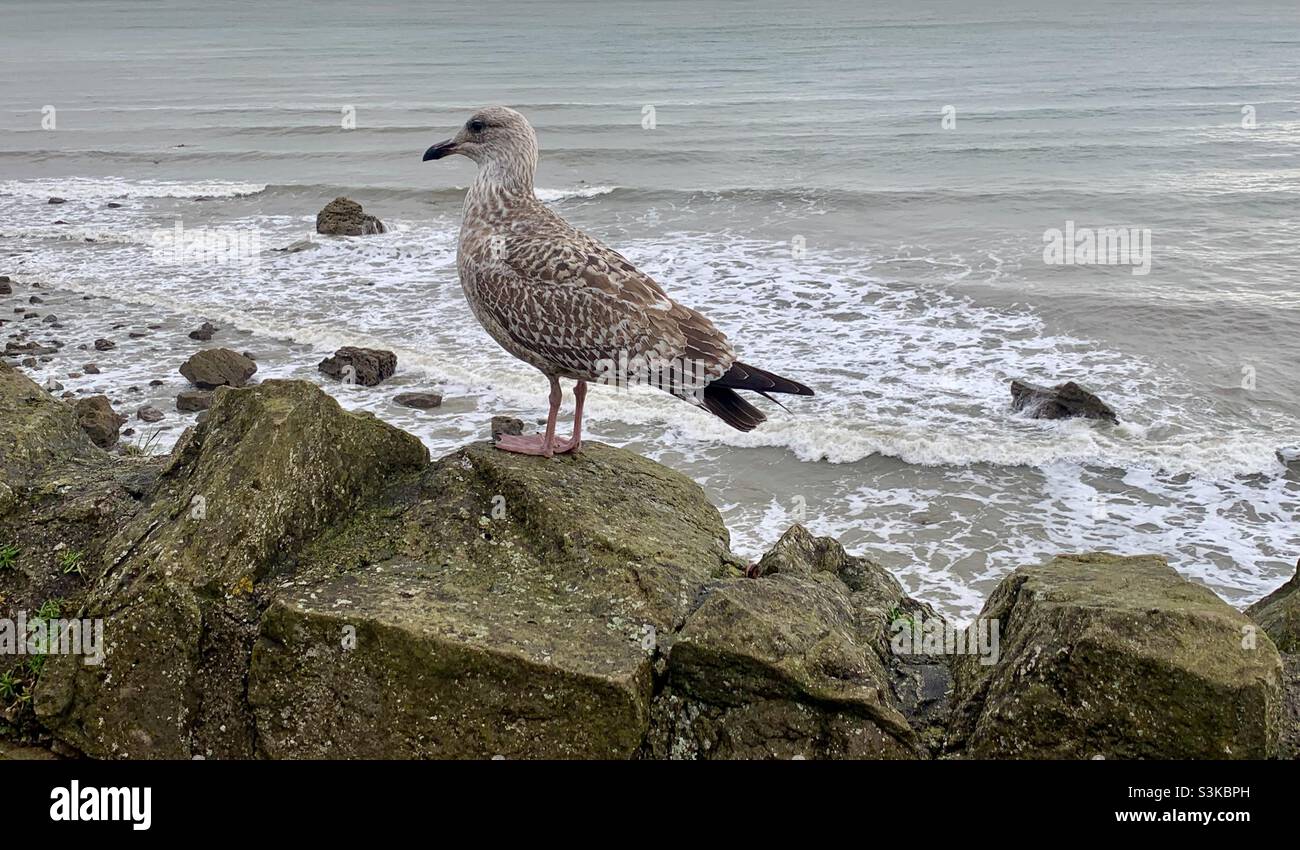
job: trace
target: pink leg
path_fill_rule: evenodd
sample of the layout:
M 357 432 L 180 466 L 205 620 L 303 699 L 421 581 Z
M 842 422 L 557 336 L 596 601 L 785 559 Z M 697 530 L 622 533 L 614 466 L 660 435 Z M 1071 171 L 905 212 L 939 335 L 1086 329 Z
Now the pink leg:
M 579 380 L 574 387 L 574 395 L 576 401 L 572 436 L 570 438 L 557 440 L 555 448 L 557 453 L 573 452 L 581 447 L 581 426 L 583 414 L 584 402 L 587 390 L 587 382 Z
M 558 378 L 550 377 L 551 390 L 549 397 L 550 406 L 546 428 L 544 435 L 500 435 L 495 445 L 499 449 L 517 453 L 547 457 L 553 456 L 555 449 L 554 435 L 557 417 L 562 398 L 562 393 Z

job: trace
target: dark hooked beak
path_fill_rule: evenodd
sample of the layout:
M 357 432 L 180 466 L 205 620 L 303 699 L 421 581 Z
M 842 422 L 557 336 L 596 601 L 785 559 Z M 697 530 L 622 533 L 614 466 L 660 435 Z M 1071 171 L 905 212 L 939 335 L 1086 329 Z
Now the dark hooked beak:
M 429 147 L 424 154 L 422 161 L 427 161 L 440 159 L 449 155 L 456 153 L 456 143 L 452 140 L 447 140 Z

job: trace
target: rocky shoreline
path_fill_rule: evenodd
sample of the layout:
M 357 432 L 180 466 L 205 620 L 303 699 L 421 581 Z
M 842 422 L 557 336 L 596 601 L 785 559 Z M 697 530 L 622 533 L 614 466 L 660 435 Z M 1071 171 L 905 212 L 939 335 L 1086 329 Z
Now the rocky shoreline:
M 1069 555 L 1014 571 L 990 595 L 980 620 L 996 624 L 994 652 L 953 654 L 953 644 L 927 637 L 959 633 L 877 564 L 795 525 L 755 564 L 734 556 L 719 513 L 690 479 L 630 452 L 594 443 L 577 455 L 545 460 L 497 452 L 484 440 L 432 461 L 420 440 L 367 414 L 348 413 L 313 383 L 279 380 L 212 390 L 211 407 L 166 456 L 107 452 L 90 442 L 73 408 L 7 365 L 0 364 L 0 616 L 102 618 L 105 649 L 102 665 L 75 654 L 47 654 L 40 662 L 0 656 L 0 756 L 41 750 L 101 758 L 1260 758 L 1297 755 L 1297 579 L 1243 614 L 1152 556 Z M 928 640 L 899 651 L 912 626 Z

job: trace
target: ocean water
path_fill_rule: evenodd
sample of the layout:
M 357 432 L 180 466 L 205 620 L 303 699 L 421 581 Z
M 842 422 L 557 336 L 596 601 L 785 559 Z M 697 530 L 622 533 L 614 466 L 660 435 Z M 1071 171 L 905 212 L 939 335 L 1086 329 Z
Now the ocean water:
M 324 381 L 314 364 L 340 344 L 373 344 L 398 352 L 399 374 L 376 389 L 327 385 L 339 400 L 418 433 L 436 453 L 485 436 L 491 415 L 544 416 L 546 380 L 496 347 L 470 316 L 455 276 L 455 238 L 469 161 L 420 162 L 425 147 L 451 134 L 476 106 L 500 102 L 524 111 L 541 136 L 540 195 L 580 227 L 600 236 L 727 332 L 745 360 L 811 384 L 818 392 L 745 435 L 654 391 L 592 390 L 587 433 L 657 458 L 698 480 L 724 513 L 737 551 L 756 557 L 795 520 L 880 559 L 914 592 L 958 618 L 971 618 L 994 583 L 1013 567 L 1067 551 L 1155 552 L 1239 605 L 1285 581 L 1300 553 L 1300 469 L 1282 465 L 1275 449 L 1300 443 L 1300 11 L 1295 2 L 1047 3 L 728 3 L 175 3 L 6 1 L 0 43 L 0 270 L 18 283 L 0 303 L 0 338 L 62 339 L 64 351 L 30 371 L 73 392 L 107 392 L 127 413 L 148 402 L 168 412 L 158 427 L 135 422 L 139 438 L 165 449 L 191 420 L 173 408 L 190 329 L 207 319 L 223 328 L 211 342 L 257 354 L 259 374 Z M 1121 425 L 1030 420 L 1009 410 L 1009 380 L 1083 381 L 1119 410 Z M 1045 263 L 1044 234 L 1069 226 L 1149 231 L 1149 267 Z M 296 254 L 276 250 L 312 235 L 315 212 L 335 195 L 352 196 L 391 227 L 383 236 L 330 240 Z M 448 400 L 434 412 L 404 410 L 391 397 L 406 389 L 438 389 Z M 68 377 L 93 360 L 101 374 Z

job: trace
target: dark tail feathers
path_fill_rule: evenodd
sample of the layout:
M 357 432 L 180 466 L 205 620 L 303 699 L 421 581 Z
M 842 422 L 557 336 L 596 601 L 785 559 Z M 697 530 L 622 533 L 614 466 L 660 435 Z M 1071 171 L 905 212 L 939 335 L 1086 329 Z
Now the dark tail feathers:
M 769 393 L 777 393 L 812 396 L 814 392 L 805 385 L 736 361 L 723 377 L 706 385 L 703 394 L 703 407 L 732 427 L 747 433 L 766 420 L 766 416 L 734 391 L 742 389 L 756 392 L 781 406 Z

